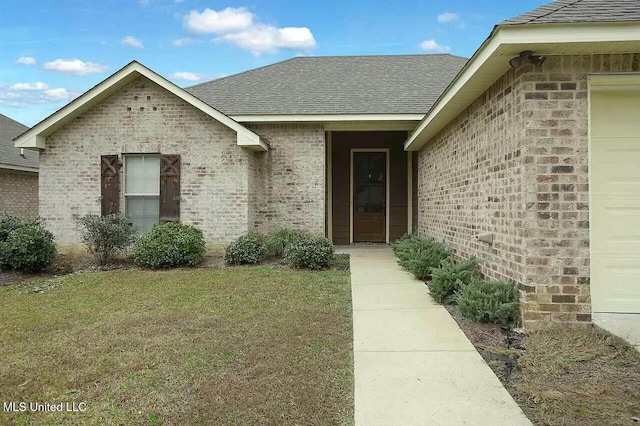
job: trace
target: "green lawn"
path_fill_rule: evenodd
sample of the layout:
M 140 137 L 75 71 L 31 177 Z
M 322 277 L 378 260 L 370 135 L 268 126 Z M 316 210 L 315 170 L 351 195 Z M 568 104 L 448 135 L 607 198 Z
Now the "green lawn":
M 352 326 L 349 274 L 341 271 L 312 272 L 253 267 L 212 270 L 183 270 L 155 272 L 138 270 L 86 273 L 0 288 L 0 401 L 77 402 L 87 402 L 87 411 L 82 414 L 36 413 L 0 413 L 0 424 L 246 424 L 350 424 L 353 420 Z

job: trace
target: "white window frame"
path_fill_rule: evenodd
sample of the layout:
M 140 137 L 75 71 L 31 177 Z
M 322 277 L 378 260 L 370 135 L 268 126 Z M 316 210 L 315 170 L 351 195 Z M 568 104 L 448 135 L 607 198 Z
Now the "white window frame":
M 124 202 L 124 213 L 126 217 L 130 220 L 129 216 L 127 213 L 127 205 L 128 197 L 158 197 L 158 208 L 160 204 L 160 176 L 158 176 L 158 190 L 157 194 L 145 193 L 128 193 L 126 179 L 127 181 L 127 159 L 135 157 L 137 158 L 142 157 L 147 157 L 160 158 L 161 155 L 157 153 L 134 153 L 130 154 L 123 154 L 123 183 L 122 187 Z M 158 223 L 160 223 L 160 215 L 158 215 Z

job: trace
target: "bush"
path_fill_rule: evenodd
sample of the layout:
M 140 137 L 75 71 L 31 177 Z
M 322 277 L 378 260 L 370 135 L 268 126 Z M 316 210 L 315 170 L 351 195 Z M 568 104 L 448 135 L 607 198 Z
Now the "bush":
M 10 233 L 15 230 L 23 226 L 30 224 L 36 224 L 40 222 L 37 220 L 24 219 L 4 213 L 0 213 L 0 242 L 6 241 Z
M 81 237 L 84 244 L 86 245 L 88 252 L 94 256 L 99 265 L 106 265 L 113 256 L 118 253 L 123 253 L 135 241 L 135 230 L 124 215 L 116 214 L 102 217 L 94 215 L 87 215 L 79 219 L 81 227 Z
M 432 279 L 429 285 L 430 294 L 435 301 L 442 304 L 455 302 L 455 293 L 461 291 L 463 287 L 480 278 L 479 267 L 478 261 L 474 256 L 472 258 L 464 262 L 457 264 L 447 262 L 443 262 L 440 268 L 433 269 L 432 274 Z
M 265 243 L 265 239 L 263 235 L 258 233 L 251 233 L 240 237 L 228 246 L 225 253 L 225 259 L 228 264 L 236 265 L 243 264 L 256 264 L 261 262 L 267 254 L 267 247 Z
M 28 272 L 37 272 L 41 271 L 47 267 L 53 262 L 57 255 L 53 234 L 44 228 L 42 224 L 38 221 L 25 221 L 23 224 L 9 232 L 5 241 L 0 242 L 0 266 L 3 269 L 15 269 Z
M 285 250 L 285 258 L 294 266 L 300 268 L 306 268 L 314 270 L 319 270 L 327 267 L 334 258 L 334 246 L 326 237 L 307 234 L 290 243 Z
M 440 266 L 442 262 L 448 260 L 450 256 L 450 251 L 443 242 L 439 242 L 432 238 L 426 238 L 415 235 L 409 235 L 398 240 L 393 246 L 393 251 L 399 259 L 398 264 L 413 274 L 418 279 L 425 280 L 431 275 L 432 270 Z
M 205 243 L 202 231 L 193 226 L 176 222 L 168 222 L 155 225 L 150 231 L 138 239 L 133 247 L 132 253 L 134 262 L 138 265 L 150 268 L 166 268 L 196 265 L 203 260 L 205 252 Z
M 306 234 L 302 231 L 289 228 L 277 228 L 269 233 L 266 241 L 267 251 L 269 255 L 281 258 L 283 258 L 288 245 L 304 236 Z
M 475 281 L 463 287 L 456 299 L 463 317 L 480 322 L 492 322 L 506 325 L 514 323 L 519 319 L 518 291 L 513 283 L 508 281 Z

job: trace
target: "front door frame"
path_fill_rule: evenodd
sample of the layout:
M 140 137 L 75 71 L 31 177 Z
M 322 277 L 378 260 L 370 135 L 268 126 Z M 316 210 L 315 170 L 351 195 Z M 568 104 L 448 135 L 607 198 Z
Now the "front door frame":
M 350 243 L 354 244 L 354 153 L 369 153 L 382 152 L 386 154 L 386 175 L 385 196 L 386 200 L 385 225 L 386 243 L 389 243 L 390 237 L 390 190 L 390 150 L 387 148 L 352 148 L 350 151 Z

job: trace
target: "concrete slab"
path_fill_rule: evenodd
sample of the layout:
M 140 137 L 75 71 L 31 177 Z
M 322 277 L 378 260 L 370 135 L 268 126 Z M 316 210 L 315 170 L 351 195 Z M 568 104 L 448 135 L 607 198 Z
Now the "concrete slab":
M 593 320 L 595 324 L 609 332 L 625 340 L 635 347 L 640 352 L 640 314 L 598 313 L 593 313 Z
M 527 425 L 531 424 L 444 307 L 434 303 L 428 294 L 427 287 L 397 266 L 391 249 L 387 247 L 357 247 L 347 249 L 351 256 L 351 278 L 354 315 L 355 425 L 386 425 L 488 424 Z
M 361 351 L 476 351 L 468 339 L 461 339 L 458 333 L 462 333 L 455 321 L 443 307 L 433 308 L 354 311 L 353 315 L 354 327 L 354 350 Z
M 354 311 L 369 310 L 403 309 L 439 307 L 428 295 L 428 291 L 426 286 L 407 285 L 400 288 L 398 284 L 379 284 L 375 290 L 370 289 L 368 285 L 352 286 L 353 304 Z
M 484 425 L 527 425 L 531 424 L 496 377 L 486 372 L 487 366 L 476 350 L 465 352 L 432 352 L 428 353 L 414 352 L 355 352 L 355 374 L 356 378 L 355 393 L 356 406 L 355 425 L 435 425 L 444 424 L 459 425 L 463 424 Z

